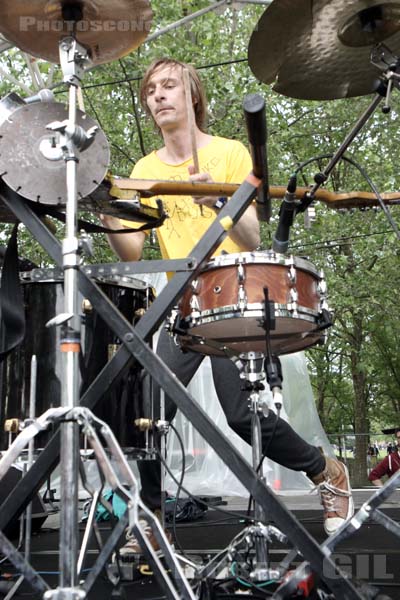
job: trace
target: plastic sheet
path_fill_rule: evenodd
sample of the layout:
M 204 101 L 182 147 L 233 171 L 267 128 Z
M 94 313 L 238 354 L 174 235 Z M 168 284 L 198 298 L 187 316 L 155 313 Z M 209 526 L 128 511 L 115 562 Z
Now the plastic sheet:
M 202 496 L 247 496 L 247 491 L 213 450 L 206 443 L 188 420 L 179 411 L 173 423 L 182 438 L 185 450 L 185 473 L 184 486 L 192 493 Z M 315 405 L 304 352 L 299 353 L 281 357 L 283 376 L 283 406 L 280 415 L 308 442 L 323 449 L 326 454 L 334 455 L 322 426 Z M 226 435 L 247 461 L 251 463 L 251 449 L 241 438 L 228 427 L 225 416 L 220 406 L 213 384 L 210 360 L 206 357 L 187 389 L 209 416 L 220 430 L 222 435 Z M 276 492 L 284 494 L 297 493 L 313 489 L 313 485 L 304 473 L 297 473 L 266 459 L 264 463 L 264 473 L 268 483 Z M 168 463 L 175 477 L 179 480 L 182 466 L 181 449 L 175 434 L 172 430 L 168 435 L 167 452 Z M 145 280 L 151 283 L 159 294 L 166 281 L 165 276 L 161 274 L 156 276 L 144 276 Z M 168 493 L 175 494 L 176 485 L 171 477 L 167 475 L 166 486 Z M 265 390 L 265 394 L 270 407 L 274 410 L 271 391 Z

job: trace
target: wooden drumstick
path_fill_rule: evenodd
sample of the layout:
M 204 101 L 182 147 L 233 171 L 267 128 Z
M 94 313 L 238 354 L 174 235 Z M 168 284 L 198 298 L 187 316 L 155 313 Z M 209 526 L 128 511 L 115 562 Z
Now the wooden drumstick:
M 188 121 L 191 142 L 194 170 L 195 174 L 200 172 L 196 141 L 196 136 L 195 123 L 192 100 L 189 72 L 187 68 L 183 68 L 183 79 L 185 94 L 186 106 Z M 200 205 L 200 212 L 203 217 L 203 207 L 204 206 Z

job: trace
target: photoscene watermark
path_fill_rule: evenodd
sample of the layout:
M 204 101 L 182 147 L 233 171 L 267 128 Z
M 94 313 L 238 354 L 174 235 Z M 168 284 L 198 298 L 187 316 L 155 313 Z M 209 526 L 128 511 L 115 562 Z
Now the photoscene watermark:
M 94 20 L 84 19 L 77 21 L 71 21 L 59 19 L 38 19 L 32 16 L 19 16 L 19 29 L 23 32 L 39 32 L 37 33 L 47 32 L 60 33 L 68 35 L 73 33 L 94 32 L 116 32 L 120 33 L 127 32 L 149 32 L 152 24 L 151 19 L 147 17 L 131 19 L 123 19 L 115 20 L 111 19 L 99 20 Z

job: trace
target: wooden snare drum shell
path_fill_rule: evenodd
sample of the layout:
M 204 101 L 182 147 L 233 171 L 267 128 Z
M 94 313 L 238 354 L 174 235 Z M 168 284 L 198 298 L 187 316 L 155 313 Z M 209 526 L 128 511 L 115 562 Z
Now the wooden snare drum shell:
M 292 302 L 290 294 L 291 289 L 296 289 L 298 295 L 297 304 L 317 313 L 320 309 L 320 297 L 318 291 L 318 281 L 312 273 L 296 268 L 296 283 L 291 285 L 289 277 L 289 270 L 287 266 L 276 264 L 244 264 L 245 276 L 243 284 L 246 296 L 246 304 L 264 303 L 264 287 L 268 287 L 269 300 L 282 305 L 286 305 Z M 190 286 L 184 294 L 179 305 L 182 318 L 190 317 L 192 311 L 191 302 L 193 296 L 196 296 L 199 312 L 214 310 L 237 304 L 239 292 L 239 284 L 236 265 L 224 266 L 226 267 L 213 268 L 200 274 L 197 279 L 197 285 L 195 290 Z
M 269 300 L 274 302 L 275 327 L 270 333 L 272 351 L 277 354 L 284 354 L 302 350 L 318 343 L 324 338 L 318 326 L 318 320 L 321 310 L 321 299 L 319 291 L 320 276 L 313 266 L 304 259 L 282 257 L 265 253 L 244 253 L 240 255 L 227 255 L 209 263 L 205 269 L 185 292 L 179 304 L 180 321 L 183 329 L 187 328 L 187 335 L 179 334 L 179 340 L 182 348 L 211 355 L 224 355 L 224 348 L 228 348 L 237 355 L 244 352 L 265 352 L 265 333 L 261 325 L 264 315 L 264 287 L 268 288 Z M 241 283 L 238 279 L 242 270 Z M 239 306 L 239 294 L 242 300 Z

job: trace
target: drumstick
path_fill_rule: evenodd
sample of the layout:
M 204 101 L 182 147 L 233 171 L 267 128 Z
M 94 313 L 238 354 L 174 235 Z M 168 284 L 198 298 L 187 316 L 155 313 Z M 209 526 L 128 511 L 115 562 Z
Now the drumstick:
M 195 121 L 194 117 L 192 101 L 189 72 L 187 68 L 183 68 L 183 79 L 185 94 L 187 115 L 192 149 L 192 154 L 195 174 L 200 172 L 196 141 Z M 200 212 L 203 217 L 203 207 L 204 206 L 200 205 Z

